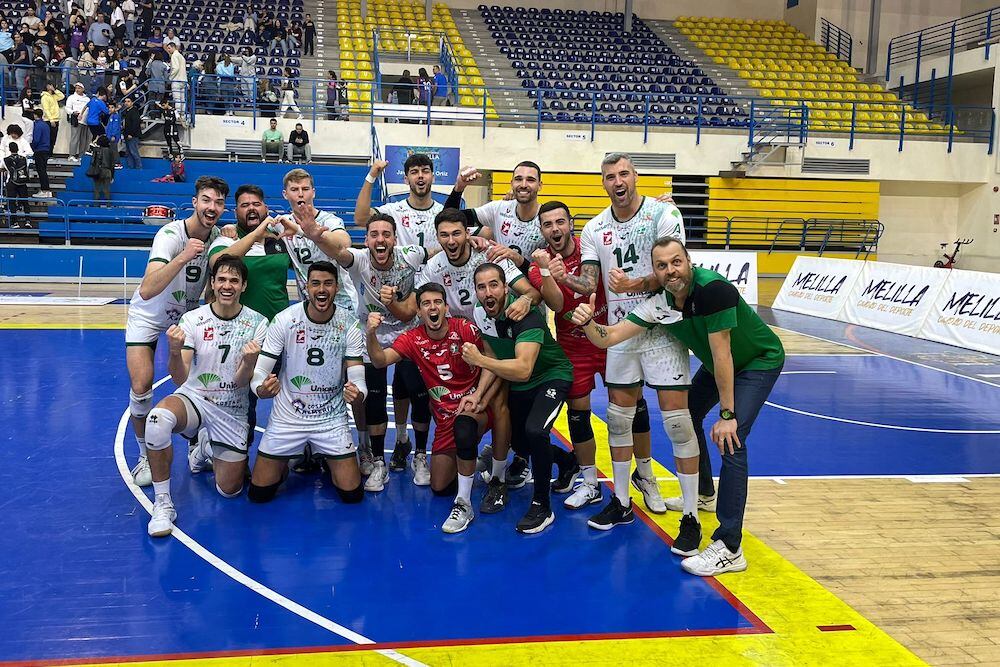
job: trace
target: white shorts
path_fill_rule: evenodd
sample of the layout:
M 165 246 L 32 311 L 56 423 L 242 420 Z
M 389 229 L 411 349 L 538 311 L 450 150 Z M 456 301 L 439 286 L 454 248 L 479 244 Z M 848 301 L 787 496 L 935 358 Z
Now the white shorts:
M 143 345 L 156 348 L 155 347 L 159 337 L 165 330 L 154 326 L 142 321 L 135 317 L 129 316 L 126 321 L 125 338 L 126 346 Z
M 273 459 L 292 459 L 302 454 L 307 443 L 311 445 L 314 453 L 333 458 L 345 458 L 356 454 L 357 448 L 351 437 L 347 420 L 343 422 L 319 427 L 304 427 L 300 425 L 292 425 L 270 421 L 266 428 L 258 449 L 258 454 Z
M 650 342 L 660 345 L 641 351 L 621 351 L 611 347 L 607 353 L 605 380 L 606 386 L 619 388 L 640 387 L 644 382 L 648 387 L 659 390 L 668 389 L 686 390 L 690 385 L 690 357 L 687 347 L 664 330 L 656 333 L 664 338 Z
M 224 461 L 237 462 L 247 459 L 247 437 L 250 430 L 245 415 L 237 417 L 220 407 L 208 401 L 197 394 L 177 391 L 175 395 L 180 396 L 188 408 L 188 427 L 183 433 L 184 437 L 193 438 L 200 430 L 205 430 L 212 445 L 213 457 Z

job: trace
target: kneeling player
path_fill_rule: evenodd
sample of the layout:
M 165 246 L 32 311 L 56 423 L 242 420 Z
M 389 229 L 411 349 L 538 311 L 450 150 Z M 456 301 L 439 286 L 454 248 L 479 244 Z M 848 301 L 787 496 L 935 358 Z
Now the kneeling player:
M 219 260 L 212 269 L 211 282 L 217 301 L 184 314 L 177 325 L 171 326 L 167 332 L 170 349 L 169 370 L 178 390 L 161 401 L 146 417 L 146 443 L 154 490 L 154 507 L 147 532 L 155 538 L 170 535 L 176 515 L 171 499 L 169 475 L 173 454 L 170 435 L 178 432 L 189 438 L 199 435 L 199 443 L 188 457 L 193 470 L 211 460 L 219 493 L 227 498 L 237 496 L 242 489 L 246 470 L 248 425 L 247 421 L 248 393 L 245 387 L 254 367 L 267 326 L 266 318 L 252 309 L 241 305 L 239 299 L 246 287 L 247 268 L 241 259 L 227 257 Z
M 326 457 L 332 481 L 344 503 L 359 503 L 364 496 L 355 446 L 349 432 L 346 404 L 367 393 L 362 359 L 364 343 L 357 318 L 334 304 L 338 272 L 331 262 L 319 261 L 309 265 L 306 286 L 308 301 L 293 305 L 276 315 L 266 334 L 251 383 L 251 389 L 261 398 L 276 397 L 268 424 L 259 447 L 248 494 L 252 502 L 267 502 L 273 499 L 288 470 L 288 461 L 301 455 L 309 443 L 314 453 Z M 282 353 L 284 357 L 279 378 L 271 372 Z

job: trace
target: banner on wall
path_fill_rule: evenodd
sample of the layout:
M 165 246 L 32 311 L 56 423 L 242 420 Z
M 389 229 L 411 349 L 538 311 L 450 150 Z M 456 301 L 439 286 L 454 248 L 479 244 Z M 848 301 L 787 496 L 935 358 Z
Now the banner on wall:
M 840 319 L 846 322 L 911 336 L 919 336 L 920 329 L 934 305 L 949 272 L 940 269 L 879 262 L 864 262 L 859 277 L 845 302 Z
M 951 270 L 948 274 L 928 316 L 924 322 L 920 337 L 993 354 L 1000 354 L 1000 274 L 957 270 Z
M 749 304 L 758 304 L 758 284 L 757 255 L 753 252 L 737 252 L 690 250 L 692 263 L 719 273 L 725 277 L 736 286 L 744 300 Z
M 405 183 L 403 170 L 403 166 L 407 158 L 414 153 L 423 153 L 428 155 L 434 164 L 434 170 L 435 182 L 439 185 L 444 184 L 449 186 L 453 184 L 458 175 L 460 160 L 460 149 L 451 147 L 411 146 L 387 145 L 385 149 L 385 158 L 389 165 L 385 172 L 386 183 L 401 184 Z
M 797 257 L 774 302 L 773 308 L 836 320 L 860 275 L 865 262 L 853 260 L 830 259 L 819 257 Z

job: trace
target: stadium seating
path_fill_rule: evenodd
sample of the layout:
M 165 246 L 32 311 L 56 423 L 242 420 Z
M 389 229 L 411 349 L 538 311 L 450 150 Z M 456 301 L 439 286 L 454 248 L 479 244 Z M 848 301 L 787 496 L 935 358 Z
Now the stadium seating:
M 762 97 L 777 105 L 803 103 L 809 108 L 810 130 L 850 131 L 853 105 L 855 130 L 867 133 L 898 133 L 902 123 L 907 133 L 922 134 L 939 134 L 947 131 L 945 126 L 931 121 L 927 114 L 901 102 L 896 94 L 887 91 L 878 84 L 860 81 L 856 70 L 783 21 L 680 17 L 673 24 L 717 63 L 729 65 Z
M 696 63 L 681 58 L 638 18 L 633 19 L 632 32 L 624 33 L 622 13 L 479 5 L 479 10 L 499 49 L 506 56 L 543 120 L 590 123 L 593 115 L 597 123 L 620 124 L 642 124 L 647 117 L 649 124 L 690 126 L 700 122 L 703 126 L 738 127 L 747 124 L 745 113 Z

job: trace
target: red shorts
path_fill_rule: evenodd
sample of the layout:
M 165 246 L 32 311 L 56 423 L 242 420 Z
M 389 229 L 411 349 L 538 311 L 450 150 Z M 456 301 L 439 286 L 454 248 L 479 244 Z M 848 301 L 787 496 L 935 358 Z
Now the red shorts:
M 453 415 L 440 420 L 435 415 L 435 431 L 431 449 L 432 455 L 453 453 L 456 448 L 454 437 L 454 421 L 458 415 Z M 493 419 L 492 412 L 487 408 L 486 412 L 487 420 L 484 432 L 490 430 L 493 424 Z
M 573 347 L 565 350 L 573 368 L 573 381 L 567 396 L 569 400 L 581 398 L 589 395 L 596 388 L 595 375 L 600 374 L 604 379 L 607 355 L 606 351 L 591 347 L 584 353 L 572 353 Z

